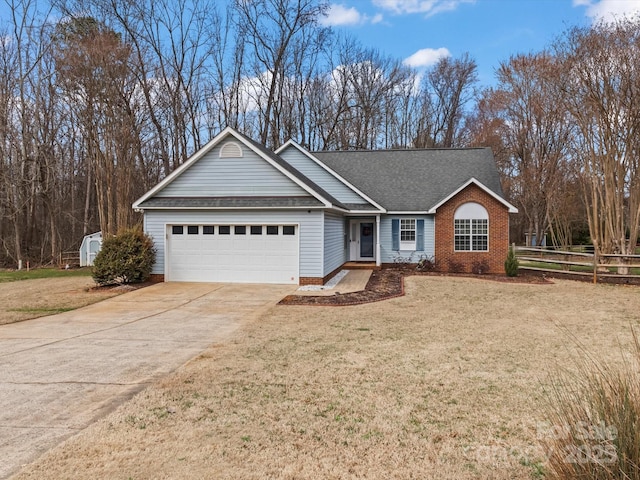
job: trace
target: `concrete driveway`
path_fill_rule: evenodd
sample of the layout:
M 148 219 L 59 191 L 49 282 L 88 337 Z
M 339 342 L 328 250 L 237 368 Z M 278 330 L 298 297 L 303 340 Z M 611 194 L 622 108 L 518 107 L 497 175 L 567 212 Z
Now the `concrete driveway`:
M 154 381 L 179 367 L 212 344 L 226 340 L 244 322 L 275 304 L 282 297 L 294 291 L 295 286 L 182 283 L 162 283 L 115 297 L 75 311 L 0 327 L 0 478 L 6 478 L 47 450 L 106 414 Z

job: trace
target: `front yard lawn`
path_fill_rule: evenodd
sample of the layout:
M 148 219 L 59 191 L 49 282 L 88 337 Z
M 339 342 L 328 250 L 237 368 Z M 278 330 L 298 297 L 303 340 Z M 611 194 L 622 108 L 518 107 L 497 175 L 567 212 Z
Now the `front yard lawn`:
M 56 269 L 35 269 L 28 271 L 0 271 L 0 325 L 21 321 L 64 312 L 85 306 L 116 295 L 123 292 L 112 289 L 93 289 L 95 283 L 91 277 L 91 269 L 64 270 Z
M 545 453 L 538 443 L 555 427 L 545 423 L 544 409 L 550 385 L 550 375 L 560 367 L 572 370 L 583 347 L 596 358 L 621 363 L 621 349 L 631 348 L 630 326 L 640 324 L 639 288 L 560 281 L 545 285 L 503 283 L 479 279 L 423 276 L 406 278 L 406 296 L 378 303 L 336 308 L 293 306 L 277 306 L 241 329 L 229 342 L 215 346 L 157 384 L 148 388 L 112 413 L 29 466 L 16 478 L 85 478 L 354 479 L 527 479 L 544 477 Z
M 6 270 L 0 270 L 0 283 L 34 279 L 49 278 L 87 277 L 91 277 L 92 273 L 91 268 L 68 269 L 52 268 L 36 268 L 38 269 Z

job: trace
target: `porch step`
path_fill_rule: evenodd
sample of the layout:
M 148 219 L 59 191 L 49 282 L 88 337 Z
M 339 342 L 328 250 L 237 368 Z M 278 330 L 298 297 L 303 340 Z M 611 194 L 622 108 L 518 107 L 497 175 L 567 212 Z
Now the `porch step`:
M 342 268 L 350 270 L 375 270 L 380 269 L 380 266 L 377 266 L 375 262 L 361 262 L 351 261 L 345 263 Z

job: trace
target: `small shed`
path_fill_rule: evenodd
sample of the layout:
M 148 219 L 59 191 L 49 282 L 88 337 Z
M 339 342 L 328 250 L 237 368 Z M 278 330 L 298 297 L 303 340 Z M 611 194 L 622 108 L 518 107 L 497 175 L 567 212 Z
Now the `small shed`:
M 100 251 L 102 243 L 102 233 L 100 231 L 84 236 L 79 252 L 80 264 L 81 267 L 88 266 L 92 266 L 97 253 Z

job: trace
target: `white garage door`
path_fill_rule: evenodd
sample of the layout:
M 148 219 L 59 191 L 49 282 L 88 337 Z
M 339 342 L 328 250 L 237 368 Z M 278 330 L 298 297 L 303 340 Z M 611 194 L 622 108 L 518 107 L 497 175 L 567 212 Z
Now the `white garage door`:
M 166 276 L 169 281 L 260 283 L 282 283 L 297 284 L 299 279 L 299 229 L 297 225 L 188 225 L 168 225 L 167 234 L 167 269 Z

